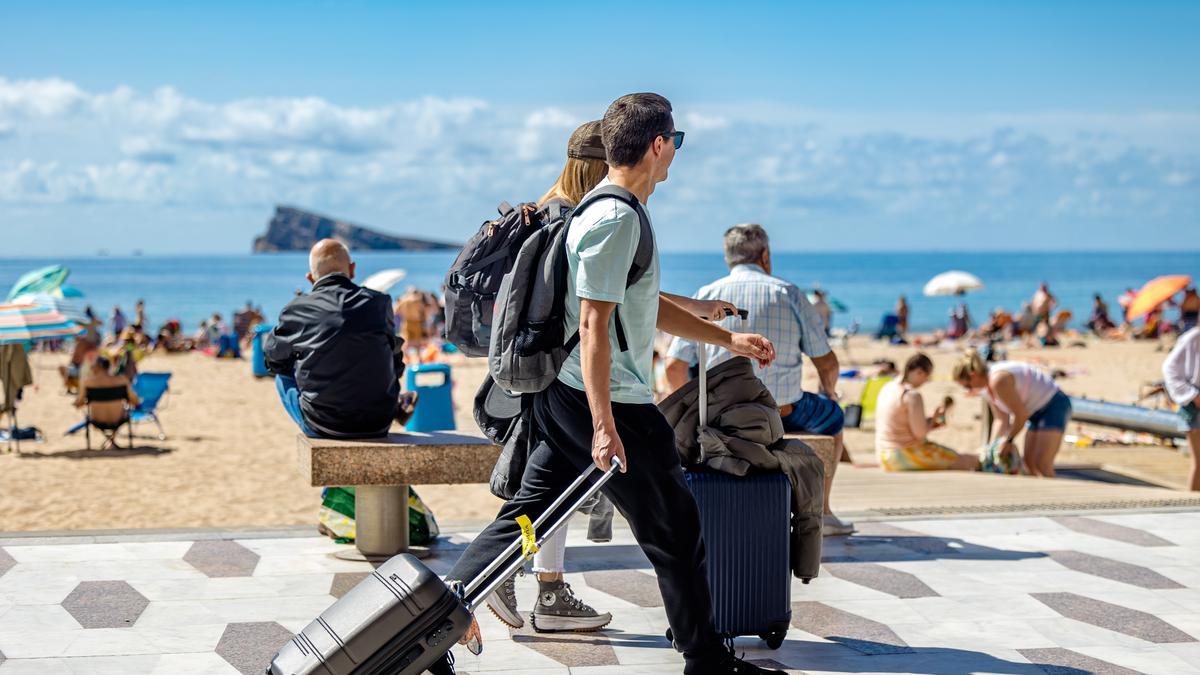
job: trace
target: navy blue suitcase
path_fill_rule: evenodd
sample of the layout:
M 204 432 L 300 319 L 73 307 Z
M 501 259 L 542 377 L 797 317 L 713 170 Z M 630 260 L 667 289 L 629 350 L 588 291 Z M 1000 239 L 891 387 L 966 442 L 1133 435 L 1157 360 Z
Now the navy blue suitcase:
M 791 620 L 790 519 L 791 485 L 783 473 L 760 473 L 740 477 L 713 471 L 687 470 L 684 477 L 699 507 L 716 630 L 726 637 L 757 635 L 773 650 L 783 643 Z

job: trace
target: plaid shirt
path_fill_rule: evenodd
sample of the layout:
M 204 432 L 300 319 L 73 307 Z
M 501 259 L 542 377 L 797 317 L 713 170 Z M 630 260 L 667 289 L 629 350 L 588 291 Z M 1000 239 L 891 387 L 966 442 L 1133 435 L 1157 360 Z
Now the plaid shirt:
M 758 265 L 743 264 L 732 267 L 729 275 L 701 288 L 694 297 L 704 300 L 724 300 L 750 312 L 744 325 L 737 316 L 724 318 L 719 324 L 732 331 L 758 333 L 770 339 L 775 347 L 777 358 L 772 365 L 764 369 L 755 364 L 755 371 L 779 405 L 794 403 L 802 397 L 802 354 L 820 358 L 830 352 L 821 317 L 797 286 L 768 274 Z M 697 363 L 695 343 L 675 337 L 670 345 L 668 356 L 693 364 Z M 709 368 L 733 357 L 732 352 L 710 345 L 706 345 Z

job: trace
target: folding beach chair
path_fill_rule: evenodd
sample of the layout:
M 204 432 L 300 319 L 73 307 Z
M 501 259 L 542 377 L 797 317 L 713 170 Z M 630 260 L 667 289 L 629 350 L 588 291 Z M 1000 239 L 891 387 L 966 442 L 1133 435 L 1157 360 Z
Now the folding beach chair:
M 123 425 L 128 429 L 129 448 L 133 446 L 132 425 L 130 421 L 129 399 L 128 388 L 123 385 L 106 387 L 89 387 L 85 389 L 85 402 L 87 414 L 85 422 L 85 430 L 87 449 L 90 450 L 90 430 L 93 426 L 103 433 L 104 439 L 100 449 L 104 450 L 108 447 L 119 448 L 115 438 Z M 91 411 L 92 404 L 96 403 L 120 401 L 125 402 L 125 414 L 119 421 L 110 423 L 97 421 L 92 418 Z
M 137 375 L 133 383 L 134 390 L 140 400 L 138 405 L 130 411 L 130 423 L 139 423 L 152 420 L 159 429 L 158 440 L 166 440 L 166 434 L 156 413 L 157 408 L 162 398 L 169 390 L 168 384 L 172 373 L 164 372 L 142 372 Z

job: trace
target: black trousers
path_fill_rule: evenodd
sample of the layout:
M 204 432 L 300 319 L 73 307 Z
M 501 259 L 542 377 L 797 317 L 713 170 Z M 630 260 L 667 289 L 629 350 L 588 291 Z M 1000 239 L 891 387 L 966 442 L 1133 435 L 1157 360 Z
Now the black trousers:
M 655 569 L 666 612 L 675 640 L 691 667 L 722 648 L 714 628 L 698 509 L 685 483 L 671 428 L 656 406 L 613 403 L 614 418 L 629 461 L 627 473 L 615 475 L 602 489 L 629 523 L 634 536 Z M 495 521 L 484 529 L 465 551 L 447 578 L 465 581 L 473 579 L 521 533 L 514 519 L 522 513 L 535 520 L 582 471 L 591 465 L 592 421 L 585 393 L 557 381 L 534 398 L 534 436 L 539 442 L 530 454 L 518 493 L 502 507 Z

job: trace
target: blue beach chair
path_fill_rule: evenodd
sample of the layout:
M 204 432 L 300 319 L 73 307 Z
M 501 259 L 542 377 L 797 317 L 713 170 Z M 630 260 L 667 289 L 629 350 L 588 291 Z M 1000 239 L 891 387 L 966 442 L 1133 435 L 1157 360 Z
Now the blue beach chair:
M 168 384 L 172 374 L 168 372 L 141 372 L 136 376 L 133 386 L 141 402 L 130 412 L 130 423 L 138 423 L 148 421 L 153 421 L 159 429 L 158 440 L 166 440 L 166 434 L 156 413 L 158 405 L 162 398 L 169 390 Z

